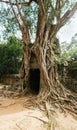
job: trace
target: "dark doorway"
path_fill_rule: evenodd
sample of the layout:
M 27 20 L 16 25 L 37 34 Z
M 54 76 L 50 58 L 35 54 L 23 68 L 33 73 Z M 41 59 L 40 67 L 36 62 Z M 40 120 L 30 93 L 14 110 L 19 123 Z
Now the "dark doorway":
M 30 69 L 30 89 L 32 93 L 37 94 L 39 93 L 40 85 L 40 70 L 38 69 Z

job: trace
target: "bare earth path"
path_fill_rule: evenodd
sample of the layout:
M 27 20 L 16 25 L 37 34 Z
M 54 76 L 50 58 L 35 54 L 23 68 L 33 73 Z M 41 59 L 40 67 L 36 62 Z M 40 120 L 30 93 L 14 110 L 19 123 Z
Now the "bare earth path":
M 0 100 L 0 130 L 51 130 L 49 129 L 47 129 L 47 125 L 42 121 L 46 121 L 47 122 L 48 120 L 44 113 L 37 108 L 34 108 L 32 105 L 32 103 L 30 99 L 32 97 L 26 96 L 28 97 L 18 97 L 12 98 L 2 97 L 1 95 Z M 55 129 L 51 129 L 52 130 L 77 130 L 77 120 L 72 117 L 68 112 L 66 117 L 63 113 L 61 113 L 57 110 L 55 118 L 56 122 L 57 122 L 55 126 Z M 28 109 L 27 107 L 27 103 L 29 107 Z

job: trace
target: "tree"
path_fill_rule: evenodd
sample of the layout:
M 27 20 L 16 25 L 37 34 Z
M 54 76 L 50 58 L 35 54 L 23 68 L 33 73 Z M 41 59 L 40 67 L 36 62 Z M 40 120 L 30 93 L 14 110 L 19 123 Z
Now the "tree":
M 52 47 L 54 43 L 56 36 L 56 35 L 60 28 L 66 24 L 67 22 L 73 15 L 77 9 L 77 2 L 74 1 L 73 3 L 69 0 L 46 0 L 30 0 L 27 2 L 24 0 L 25 1 L 17 0 L 13 1 L 11 0 L 5 1 L 7 0 L 0 0 L 0 2 L 4 2 L 8 4 L 9 4 L 9 8 L 11 8 L 17 23 L 22 34 L 23 46 L 23 60 L 22 67 L 20 72 L 23 84 L 25 83 L 25 87 L 29 89 L 30 65 L 32 55 L 34 55 L 35 58 L 38 64 L 40 72 L 40 90 L 39 95 L 43 97 L 42 98 L 47 100 L 48 99 L 52 98 L 56 99 L 60 97 L 60 96 L 64 97 L 64 89 L 59 81 L 58 76 L 56 64 L 54 60 L 54 58 L 52 54 Z M 30 47 L 31 39 L 31 33 L 30 31 L 31 27 L 34 27 L 35 33 L 34 43 Z M 32 19 L 34 18 L 34 23 L 33 23 Z M 33 10 L 32 14 L 31 11 L 31 10 Z M 35 22 L 36 25 L 34 25 Z
M 17 74 L 19 71 L 20 65 L 21 67 L 22 55 L 22 42 L 20 40 L 13 36 L 11 36 L 10 38 L 9 36 L 7 43 L 4 43 L 0 44 L 0 76 L 11 74 Z
M 73 60 L 71 59 L 76 60 L 77 58 L 77 34 L 75 34 L 72 38 L 71 42 L 69 43 L 63 42 L 61 45 L 62 54 L 61 58 L 63 61 L 66 60 Z

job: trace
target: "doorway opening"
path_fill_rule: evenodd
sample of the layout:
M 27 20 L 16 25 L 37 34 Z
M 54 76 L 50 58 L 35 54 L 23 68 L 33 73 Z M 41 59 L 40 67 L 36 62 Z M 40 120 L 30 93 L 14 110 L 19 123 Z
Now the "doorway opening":
M 38 69 L 30 69 L 30 89 L 32 93 L 37 94 L 39 93 L 40 87 L 40 70 Z

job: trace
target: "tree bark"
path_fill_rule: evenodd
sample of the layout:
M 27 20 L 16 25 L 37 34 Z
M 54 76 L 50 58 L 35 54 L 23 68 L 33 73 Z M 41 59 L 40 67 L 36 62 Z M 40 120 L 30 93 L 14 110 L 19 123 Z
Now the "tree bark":
M 26 87 L 28 91 L 30 88 L 30 84 L 29 79 L 30 75 L 29 71 L 30 73 L 30 63 L 31 65 L 30 61 L 31 55 L 33 53 L 35 55 L 36 59 L 40 72 L 40 90 L 39 95 L 42 96 L 43 99 L 44 97 L 47 98 L 47 96 L 45 95 L 47 95 L 51 92 L 53 93 L 54 92 L 54 88 L 57 86 L 57 82 L 58 76 L 56 65 L 54 59 L 52 55 L 52 47 L 51 42 L 53 41 L 53 42 L 55 41 L 55 37 L 53 37 L 52 41 L 49 38 L 50 31 L 49 33 L 50 28 L 49 28 L 45 31 L 43 32 L 46 34 L 42 34 L 45 36 L 44 39 L 37 40 L 36 38 L 36 41 L 32 46 L 31 48 L 29 45 L 25 45 L 24 43 L 23 56 L 24 56 L 23 61 L 23 66 L 22 70 L 24 70 L 21 76 L 23 84 L 23 87 L 25 82 L 25 89 Z M 41 44 L 38 43 L 40 42 Z M 40 38 L 42 38 L 41 36 Z M 41 42 L 42 40 L 42 44 Z

